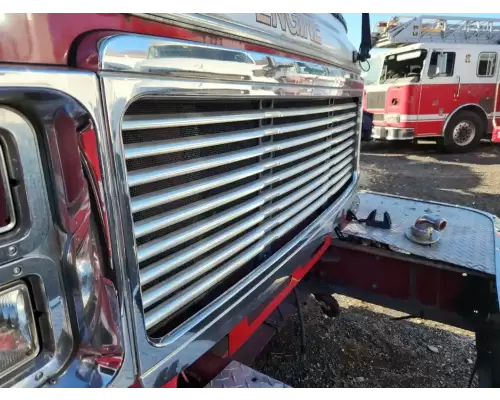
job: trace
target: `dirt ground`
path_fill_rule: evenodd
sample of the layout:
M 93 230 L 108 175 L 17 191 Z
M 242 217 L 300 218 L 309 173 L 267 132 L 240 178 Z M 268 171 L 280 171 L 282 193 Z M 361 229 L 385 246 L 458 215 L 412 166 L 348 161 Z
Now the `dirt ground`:
M 304 309 L 308 350 L 306 359 L 302 361 L 299 352 L 300 342 L 299 327 L 297 317 L 290 320 L 280 333 L 276 335 L 253 367 L 294 387 L 467 387 L 475 359 L 474 337 L 473 333 L 430 321 L 418 320 L 394 321 L 390 318 L 404 314 L 343 296 L 336 296 L 342 308 L 341 315 L 333 320 L 325 319 L 315 303 L 308 301 Z M 399 146 L 371 142 L 363 145 L 361 160 L 362 177 L 360 188 L 369 190 L 469 206 L 500 215 L 500 147 L 484 143 L 475 153 L 461 154 L 443 154 L 436 151 L 435 145 L 430 143 Z

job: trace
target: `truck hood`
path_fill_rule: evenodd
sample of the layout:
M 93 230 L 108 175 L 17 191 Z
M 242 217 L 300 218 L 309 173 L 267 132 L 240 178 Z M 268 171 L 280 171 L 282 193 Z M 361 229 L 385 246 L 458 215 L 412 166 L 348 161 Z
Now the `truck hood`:
M 299 54 L 360 73 L 358 65 L 352 61 L 352 53 L 355 49 L 348 39 L 346 29 L 339 19 L 329 13 L 243 13 L 191 14 L 163 14 L 140 14 L 141 17 L 159 20 L 163 20 L 167 23 L 178 25 L 189 25 L 222 36 L 229 36 L 238 38 L 243 41 L 256 43 L 268 47 L 276 48 L 294 54 Z

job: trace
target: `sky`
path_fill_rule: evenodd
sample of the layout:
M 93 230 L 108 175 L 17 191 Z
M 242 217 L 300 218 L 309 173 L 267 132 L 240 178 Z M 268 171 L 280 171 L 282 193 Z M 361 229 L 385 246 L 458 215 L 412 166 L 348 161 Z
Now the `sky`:
M 350 40 L 355 47 L 358 48 L 360 43 L 361 35 L 361 14 L 353 13 L 342 13 L 345 19 L 348 26 L 348 35 Z M 376 22 L 383 21 L 388 21 L 390 17 L 396 15 L 394 14 L 370 13 L 370 24 L 372 28 Z M 490 13 L 489 14 L 483 13 L 478 13 L 476 14 L 470 14 L 466 15 L 481 18 L 500 18 L 500 14 Z M 433 13 L 423 13 L 415 14 L 409 13 L 405 13 L 400 15 L 411 16 L 428 15 Z M 447 16 L 466 16 L 463 14 L 455 14 L 451 13 Z

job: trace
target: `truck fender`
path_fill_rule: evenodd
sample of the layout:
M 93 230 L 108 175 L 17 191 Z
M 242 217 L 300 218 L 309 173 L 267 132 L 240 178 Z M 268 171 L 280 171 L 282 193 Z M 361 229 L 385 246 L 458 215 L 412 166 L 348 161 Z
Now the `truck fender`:
M 446 131 L 447 125 L 453 116 L 458 112 L 464 110 L 468 110 L 476 112 L 482 120 L 484 124 L 485 129 L 488 130 L 488 115 L 482 106 L 476 103 L 467 103 L 462 105 L 461 105 L 454 110 L 450 113 L 448 115 L 444 122 L 443 127 L 441 132 L 441 136 L 444 136 L 444 132 Z

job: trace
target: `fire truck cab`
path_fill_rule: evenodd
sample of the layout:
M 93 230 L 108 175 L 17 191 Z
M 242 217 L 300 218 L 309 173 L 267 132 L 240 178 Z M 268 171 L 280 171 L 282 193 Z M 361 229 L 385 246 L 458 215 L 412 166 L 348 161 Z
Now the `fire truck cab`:
M 498 44 L 500 40 L 500 19 L 478 19 L 440 16 L 394 17 L 387 23 L 377 23 L 372 32 L 373 47 L 386 50 L 374 56 L 365 75 L 365 88 L 364 99 L 365 109 L 374 114 L 373 138 L 381 140 L 414 140 L 420 138 L 434 138 L 449 152 L 465 152 L 471 150 L 483 139 L 499 140 L 496 128 L 499 122 L 498 77 Z

